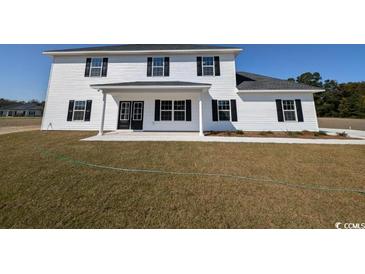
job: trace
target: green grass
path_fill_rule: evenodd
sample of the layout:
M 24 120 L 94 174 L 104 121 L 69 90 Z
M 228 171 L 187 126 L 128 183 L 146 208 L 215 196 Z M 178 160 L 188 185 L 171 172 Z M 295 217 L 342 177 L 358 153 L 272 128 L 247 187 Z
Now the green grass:
M 116 167 L 152 169 L 188 172 L 209 172 L 266 178 L 304 184 L 365 189 L 365 146 L 301 145 L 212 143 L 161 142 L 79 142 L 81 138 L 95 134 L 84 132 L 26 132 L 0 136 L 0 228 L 334 228 L 335 222 L 365 222 L 365 195 L 354 193 L 321 191 L 286 187 L 278 185 L 266 184 L 262 181 L 247 181 L 229 178 L 131 173 L 87 167 L 66 161 L 60 155 L 91 163 Z M 57 157 L 44 151 L 55 153 Z

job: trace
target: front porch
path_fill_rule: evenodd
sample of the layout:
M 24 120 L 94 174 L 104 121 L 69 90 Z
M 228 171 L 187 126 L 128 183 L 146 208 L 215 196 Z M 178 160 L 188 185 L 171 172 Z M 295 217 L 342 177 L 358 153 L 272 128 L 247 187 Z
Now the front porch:
M 92 85 L 92 87 L 102 93 L 103 99 L 101 108 L 101 112 L 99 132 L 100 136 L 104 135 L 105 130 L 124 130 L 126 134 L 139 131 L 148 132 L 181 132 L 183 136 L 185 132 L 192 132 L 203 137 L 204 124 L 203 126 L 203 93 L 209 90 L 210 84 L 183 82 L 130 82 L 125 83 L 106 84 Z

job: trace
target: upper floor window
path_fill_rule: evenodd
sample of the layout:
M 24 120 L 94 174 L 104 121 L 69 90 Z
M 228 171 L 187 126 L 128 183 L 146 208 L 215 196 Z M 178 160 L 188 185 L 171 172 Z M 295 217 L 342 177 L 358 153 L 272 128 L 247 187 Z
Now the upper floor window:
M 147 60 L 147 76 L 150 77 L 158 77 L 169 76 L 170 60 L 170 58 L 168 57 L 148 57 Z
M 282 102 L 283 106 L 284 120 L 287 121 L 296 121 L 296 112 L 295 101 L 293 100 L 283 100 Z
M 107 76 L 108 62 L 108 58 L 104 58 L 97 57 L 93 58 L 87 58 L 86 60 L 85 73 L 85 77 L 105 77 Z
M 214 58 L 212 57 L 203 57 L 202 64 L 203 72 L 203 76 L 213 76 L 214 74 Z
M 155 76 L 163 76 L 164 74 L 164 59 L 161 57 L 155 57 L 157 58 L 153 58 L 152 69 L 152 75 Z
M 204 56 L 202 57 L 198 56 L 197 59 L 197 76 L 220 76 L 220 60 L 219 56 Z
M 102 58 L 92 58 L 90 72 L 90 76 L 93 77 L 100 77 L 102 72 Z

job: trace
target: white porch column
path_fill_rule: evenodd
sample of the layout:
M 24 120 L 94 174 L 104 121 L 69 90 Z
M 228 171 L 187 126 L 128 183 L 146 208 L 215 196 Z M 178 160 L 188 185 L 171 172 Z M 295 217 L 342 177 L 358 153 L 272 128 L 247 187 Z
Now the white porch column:
M 98 136 L 99 135 L 103 135 L 104 131 L 104 123 L 105 117 L 106 101 L 106 93 L 101 90 L 103 97 L 103 102 L 102 111 L 100 127 Z
M 201 92 L 199 98 L 199 136 L 204 136 L 203 129 L 203 112 L 202 107 L 203 103 L 202 102 L 203 92 Z

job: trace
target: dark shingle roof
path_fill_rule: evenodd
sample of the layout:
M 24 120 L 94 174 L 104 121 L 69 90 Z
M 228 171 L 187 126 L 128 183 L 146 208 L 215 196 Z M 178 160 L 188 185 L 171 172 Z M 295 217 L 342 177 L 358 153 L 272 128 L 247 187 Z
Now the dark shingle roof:
M 71 49 L 55 50 L 51 50 L 45 51 L 45 53 L 50 52 L 73 52 L 96 51 L 146 51 L 165 50 L 169 51 L 170 50 L 205 50 L 209 49 L 213 50 L 228 49 L 236 50 L 241 48 L 226 47 L 224 46 L 207 45 L 197 44 L 129 44 L 127 45 L 119 45 L 101 46 L 93 47 L 77 48 Z
M 11 105 L 0 107 L 0 110 L 42 110 L 43 108 L 43 107 L 38 105 L 34 103 L 27 103 L 23 104 L 17 104 Z
M 122 87 L 135 86 L 142 86 L 140 87 L 147 86 L 178 86 L 176 87 L 183 86 L 194 86 L 198 87 L 205 86 L 210 86 L 210 84 L 202 83 L 187 82 L 177 81 L 139 81 L 135 82 L 127 82 L 117 83 L 99 84 L 91 85 L 92 87 L 109 86 L 118 86 Z
M 237 88 L 239 90 L 321 90 L 321 88 L 316 87 L 291 81 L 279 79 L 261 75 L 245 72 L 237 72 L 236 76 Z

